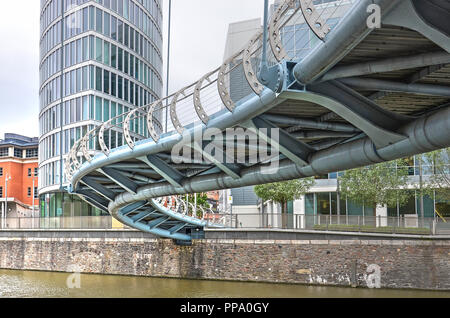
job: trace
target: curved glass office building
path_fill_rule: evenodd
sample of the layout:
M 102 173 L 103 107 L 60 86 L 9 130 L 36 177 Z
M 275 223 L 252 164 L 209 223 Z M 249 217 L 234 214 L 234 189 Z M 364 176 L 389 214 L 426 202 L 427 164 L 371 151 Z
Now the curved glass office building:
M 160 98 L 162 91 L 162 0 L 41 0 L 40 24 L 40 141 L 39 166 L 40 170 L 39 187 L 41 217 L 95 215 L 101 213 L 63 190 L 68 182 L 64 175 L 64 161 L 73 143 L 92 128 L 135 107 L 148 104 Z M 124 144 L 123 135 L 116 132 L 110 134 L 107 141 L 112 147 Z M 147 135 L 145 122 L 135 126 L 135 133 Z M 156 125 L 160 127 L 161 117 L 158 113 Z

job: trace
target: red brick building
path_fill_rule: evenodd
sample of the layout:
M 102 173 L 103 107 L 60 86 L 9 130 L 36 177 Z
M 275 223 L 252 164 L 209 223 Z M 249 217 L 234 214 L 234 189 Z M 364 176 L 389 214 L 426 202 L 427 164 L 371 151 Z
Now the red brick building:
M 4 211 L 6 199 L 7 201 L 8 217 L 19 217 L 30 216 L 34 206 L 35 216 L 38 216 L 39 205 L 38 194 L 38 138 L 32 138 L 14 134 L 5 134 L 5 139 L 0 141 L 0 211 Z

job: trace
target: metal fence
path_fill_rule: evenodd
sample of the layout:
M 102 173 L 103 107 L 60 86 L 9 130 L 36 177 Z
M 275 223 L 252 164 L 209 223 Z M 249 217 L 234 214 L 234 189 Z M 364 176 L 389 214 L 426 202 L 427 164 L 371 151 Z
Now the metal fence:
M 414 215 L 401 217 L 333 215 L 306 215 L 284 214 L 249 214 L 215 215 L 215 221 L 207 224 L 219 224 L 227 228 L 254 229 L 280 229 L 303 230 L 330 231 L 371 233 L 398 234 L 435 235 L 450 235 L 450 220 L 445 221 L 441 218 L 421 218 Z M 29 230 L 33 229 L 38 230 L 70 229 L 77 230 L 104 230 L 113 229 L 112 216 L 84 216 L 78 217 L 32 218 L 7 218 L 4 225 L 0 221 L 0 230 Z M 132 230 L 126 226 L 122 229 Z
M 78 229 L 82 230 L 95 229 L 112 229 L 112 216 L 81 216 L 79 217 L 65 217 L 43 218 L 7 218 L 4 222 L 0 222 L 0 230 L 14 230 L 18 229 L 29 230 L 33 229 L 40 230 L 67 229 Z
M 450 220 L 445 221 L 439 218 L 422 218 L 415 215 L 399 217 L 367 216 L 335 215 L 306 215 L 284 214 L 234 214 L 222 216 L 220 223 L 228 228 L 257 229 L 281 229 L 304 230 L 330 231 L 397 234 L 438 235 L 450 235 Z

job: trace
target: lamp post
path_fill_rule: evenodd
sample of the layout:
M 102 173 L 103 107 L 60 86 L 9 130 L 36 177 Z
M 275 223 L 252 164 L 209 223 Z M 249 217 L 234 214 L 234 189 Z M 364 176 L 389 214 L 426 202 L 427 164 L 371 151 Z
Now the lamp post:
M 5 228 L 6 228 L 6 220 L 8 211 L 7 204 L 8 198 L 8 194 L 7 189 L 8 181 L 11 180 L 11 175 L 10 177 L 7 173 L 5 176 L 5 207 L 3 215 L 3 222 L 2 227 Z
M 32 227 L 34 230 L 34 225 L 35 209 L 35 199 L 36 201 L 35 194 L 36 196 L 35 189 L 35 182 L 36 178 L 37 177 L 33 176 L 33 180 L 32 197 L 32 216 L 31 214 L 32 222 Z
M 171 26 L 171 14 L 172 2 L 173 1 L 169 0 L 169 4 L 168 23 L 168 38 L 167 59 L 167 64 L 166 85 L 166 96 L 170 95 L 169 94 L 169 82 L 170 62 L 170 48 Z M 165 124 L 165 131 L 167 134 L 168 130 L 168 99 L 166 102 Z

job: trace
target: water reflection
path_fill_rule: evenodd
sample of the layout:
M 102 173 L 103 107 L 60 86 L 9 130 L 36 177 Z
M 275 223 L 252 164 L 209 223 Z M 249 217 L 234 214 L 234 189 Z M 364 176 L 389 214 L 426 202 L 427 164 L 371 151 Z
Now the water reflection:
M 66 282 L 70 274 L 64 273 L 0 270 L 0 297 L 45 298 L 73 297 L 78 298 L 126 298 L 130 297 L 137 298 L 206 298 L 213 297 L 226 298 L 230 297 L 239 298 L 275 298 L 282 297 L 291 298 L 356 297 L 360 298 L 371 297 L 450 297 L 450 292 L 442 292 L 407 290 L 385 290 L 303 286 L 299 285 L 234 282 L 206 281 L 137 277 L 105 275 L 80 275 L 81 289 L 68 289 Z

